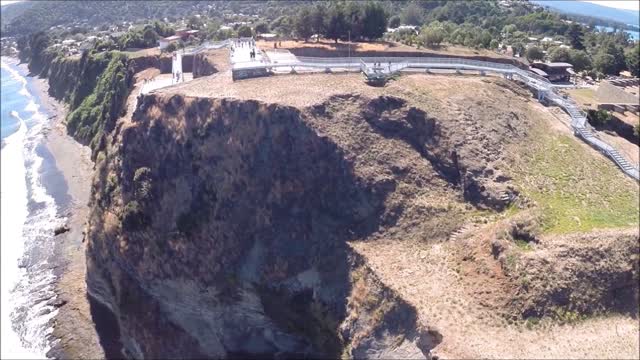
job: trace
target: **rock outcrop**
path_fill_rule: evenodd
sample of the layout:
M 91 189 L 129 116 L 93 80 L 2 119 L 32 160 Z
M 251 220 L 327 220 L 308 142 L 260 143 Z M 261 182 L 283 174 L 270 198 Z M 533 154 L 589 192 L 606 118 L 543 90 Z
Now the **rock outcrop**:
M 393 226 L 401 210 L 385 202 L 396 189 L 394 178 L 381 174 L 364 174 L 355 166 L 354 152 L 331 134 L 323 134 L 319 123 L 338 120 L 326 106 L 303 110 L 285 106 L 243 100 L 188 98 L 177 96 L 148 95 L 141 98 L 132 123 L 120 123 L 98 164 L 88 236 L 88 286 L 90 295 L 111 310 L 118 322 L 118 334 L 129 357 L 242 357 L 249 356 L 411 358 L 427 357 L 431 348 L 441 340 L 438 334 L 417 321 L 416 310 L 383 285 L 346 243 Z M 408 106 L 401 99 L 384 98 L 371 100 L 357 99 L 362 106 L 361 117 L 377 131 L 397 140 L 409 151 L 430 157 L 428 144 L 437 142 L 437 124 L 422 111 Z M 425 171 L 436 176 L 430 165 Z M 444 168 L 451 160 L 442 160 Z

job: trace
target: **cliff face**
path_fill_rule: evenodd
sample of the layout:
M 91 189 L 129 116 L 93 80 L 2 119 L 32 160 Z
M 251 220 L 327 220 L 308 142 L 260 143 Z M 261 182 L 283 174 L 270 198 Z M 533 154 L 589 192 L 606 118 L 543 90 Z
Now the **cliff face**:
M 365 172 L 355 167 L 353 150 L 343 147 L 335 136 L 321 133 L 318 122 L 337 121 L 326 108 L 300 109 L 251 101 L 152 96 L 142 97 L 131 124 L 120 123 L 103 156 L 98 156 L 96 180 L 93 191 L 93 209 L 88 230 L 88 286 L 90 295 L 109 307 L 118 321 L 120 337 L 129 357 L 209 357 L 257 355 L 336 357 L 342 354 L 358 357 L 425 357 L 440 338 L 417 321 L 416 311 L 376 278 L 361 258 L 348 247 L 347 240 L 364 239 L 395 224 L 398 209 L 386 203 L 396 186 L 393 176 Z M 385 107 L 381 102 L 396 102 L 392 118 L 381 124 L 391 136 L 407 137 L 406 151 L 415 153 L 412 147 L 423 148 L 437 136 L 435 120 L 395 99 L 356 99 L 363 106 L 363 116 L 378 119 Z M 428 166 L 427 173 L 436 175 Z
M 147 67 L 158 65 L 153 59 L 138 59 L 131 61 L 123 54 L 117 51 L 97 53 L 93 51 L 84 52 L 80 57 L 66 57 L 46 52 L 38 59 L 38 63 L 43 63 L 40 76 L 48 78 L 49 86 L 49 94 L 53 97 L 68 104 L 70 112 L 67 116 L 67 132 L 82 144 L 89 145 L 92 149 L 94 157 L 98 150 L 103 148 L 106 135 L 113 129 L 116 121 L 122 114 L 130 89 L 133 84 L 133 76 L 135 72 Z

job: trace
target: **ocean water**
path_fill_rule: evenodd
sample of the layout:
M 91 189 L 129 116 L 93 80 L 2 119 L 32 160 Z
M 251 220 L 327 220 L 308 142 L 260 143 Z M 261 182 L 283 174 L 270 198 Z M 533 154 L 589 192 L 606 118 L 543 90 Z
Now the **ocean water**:
M 1 119 L 0 126 L 2 142 L 0 169 L 1 179 L 0 254 L 1 258 L 0 359 L 25 359 L 44 358 L 50 346 L 49 336 L 52 331 L 51 320 L 58 311 L 49 303 L 55 299 L 54 286 L 55 276 L 50 262 L 54 253 L 53 230 L 66 219 L 59 216 L 58 205 L 45 186 L 47 167 L 51 167 L 43 153 L 43 128 L 48 124 L 48 117 L 40 107 L 38 98 L 34 94 L 31 78 L 26 77 L 25 70 L 15 65 L 15 61 L 2 57 L 1 62 Z
M 640 40 L 640 32 L 631 30 L 623 30 L 626 32 L 630 35 L 630 39 L 636 41 Z M 614 30 L 612 27 L 596 26 L 596 28 L 602 31 L 611 32 L 615 31 Z

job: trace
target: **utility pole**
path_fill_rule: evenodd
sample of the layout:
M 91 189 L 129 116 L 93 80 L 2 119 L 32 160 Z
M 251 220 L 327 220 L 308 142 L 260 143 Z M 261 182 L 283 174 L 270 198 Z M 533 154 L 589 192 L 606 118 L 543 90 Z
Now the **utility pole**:
M 348 32 L 348 40 L 349 44 L 348 45 L 349 62 L 351 65 L 351 53 L 350 49 L 351 45 L 350 34 L 350 29 Z

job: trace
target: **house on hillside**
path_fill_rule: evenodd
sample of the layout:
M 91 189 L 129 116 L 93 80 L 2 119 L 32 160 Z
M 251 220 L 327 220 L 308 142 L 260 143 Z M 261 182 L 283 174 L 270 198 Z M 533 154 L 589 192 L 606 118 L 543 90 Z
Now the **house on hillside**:
M 197 35 L 199 32 L 199 30 L 181 29 L 178 30 L 177 29 L 174 36 L 178 36 L 179 37 L 184 41 L 188 40 L 189 37 L 193 36 L 197 36 Z
M 413 32 L 418 35 L 419 30 L 419 26 L 405 25 L 401 25 L 396 28 L 387 28 L 387 32 L 389 33 L 402 32 Z
M 530 70 L 535 73 L 541 76 L 546 78 L 552 82 L 570 82 L 571 78 L 575 73 L 573 70 L 573 65 L 568 63 L 560 62 L 549 63 L 535 62 L 530 65 Z
M 166 48 L 172 43 L 177 44 L 181 39 L 181 37 L 177 35 L 173 35 L 168 37 L 159 39 L 158 42 L 160 50 L 162 50 Z
M 273 33 L 262 33 L 264 34 L 259 34 L 255 37 L 258 39 L 261 39 L 271 41 L 276 40 L 278 37 L 278 35 Z

